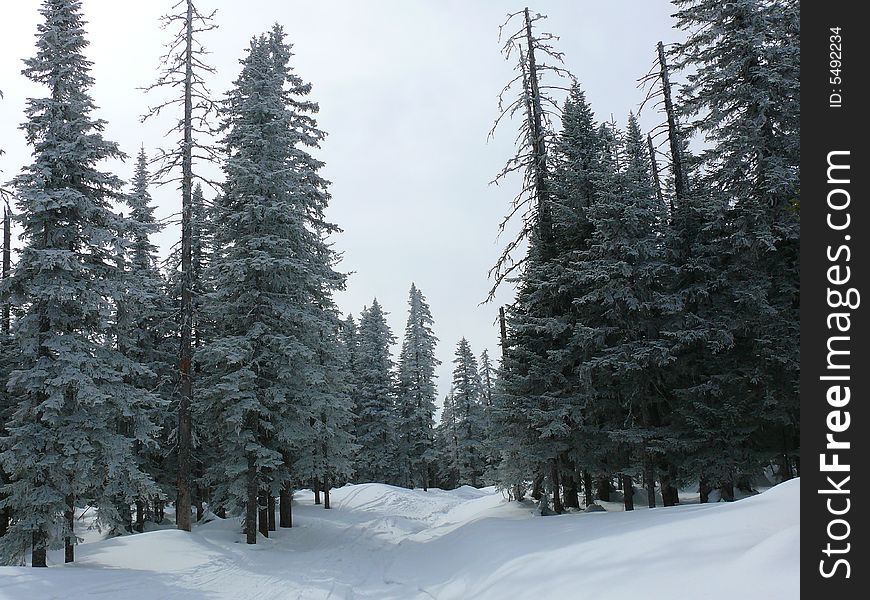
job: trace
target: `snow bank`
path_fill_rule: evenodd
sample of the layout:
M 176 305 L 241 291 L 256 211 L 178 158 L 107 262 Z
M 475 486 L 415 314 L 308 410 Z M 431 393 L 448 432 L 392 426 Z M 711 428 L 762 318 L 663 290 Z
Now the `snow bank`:
M 77 563 L 48 569 L 0 568 L 0 599 L 103 597 L 129 600 L 230 598 L 234 600 L 282 598 L 319 599 L 505 599 L 544 594 L 588 600 L 669 599 L 687 594 L 707 600 L 745 599 L 784 600 L 798 597 L 799 480 L 793 480 L 754 497 L 728 504 L 689 505 L 631 512 L 577 513 L 542 518 L 533 516 L 531 506 L 507 502 L 495 489 L 407 490 L 379 484 L 345 486 L 332 492 L 333 510 L 315 506 L 309 491 L 297 493 L 293 528 L 281 530 L 254 546 L 245 545 L 237 519 L 219 520 L 195 527 L 193 533 L 166 530 L 82 544 L 77 548 Z

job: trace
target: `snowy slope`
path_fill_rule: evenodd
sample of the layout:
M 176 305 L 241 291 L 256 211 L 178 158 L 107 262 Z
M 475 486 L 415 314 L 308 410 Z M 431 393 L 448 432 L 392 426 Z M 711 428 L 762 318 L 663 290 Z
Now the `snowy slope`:
M 168 529 L 79 545 L 76 564 L 45 569 L 0 568 L 0 599 L 63 598 L 101 598 L 113 600 L 196 599 L 410 599 L 533 598 L 541 594 L 566 599 L 602 600 L 669 599 L 687 596 L 700 600 L 741 599 L 785 600 L 799 597 L 798 547 L 799 537 L 799 480 L 780 485 L 758 496 L 728 504 L 689 505 L 631 512 L 581 513 L 541 518 L 532 515 L 531 506 L 505 502 L 498 492 L 465 487 L 452 491 L 406 490 L 378 484 L 352 485 L 333 491 L 333 510 L 313 506 L 310 492 L 297 493 L 293 529 L 279 530 L 253 547 L 245 545 L 236 520 L 217 521 L 197 526 L 191 534 Z

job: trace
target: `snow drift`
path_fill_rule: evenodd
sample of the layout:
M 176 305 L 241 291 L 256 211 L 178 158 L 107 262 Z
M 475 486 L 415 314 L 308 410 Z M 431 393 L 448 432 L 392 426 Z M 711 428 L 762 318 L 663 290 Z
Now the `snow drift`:
M 58 598 L 167 599 L 420 599 L 501 599 L 543 595 L 589 600 L 672 599 L 686 594 L 702 599 L 791 599 L 799 597 L 799 480 L 793 480 L 754 497 L 728 504 L 687 505 L 630 512 L 578 513 L 547 517 L 534 516 L 533 506 L 506 502 L 498 491 L 465 487 L 454 490 L 407 490 L 379 484 L 350 485 L 333 491 L 333 510 L 313 505 L 310 492 L 297 493 L 293 529 L 279 530 L 253 547 L 244 544 L 237 519 L 219 520 L 196 526 L 193 533 L 165 530 L 81 544 L 73 565 L 57 565 L 63 556 L 53 554 L 54 568 L 0 568 L 0 599 Z

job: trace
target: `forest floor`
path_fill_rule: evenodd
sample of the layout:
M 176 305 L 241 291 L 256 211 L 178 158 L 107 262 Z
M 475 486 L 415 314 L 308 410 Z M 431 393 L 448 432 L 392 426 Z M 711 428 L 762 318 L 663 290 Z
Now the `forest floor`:
M 103 598 L 107 600 L 204 599 L 359 599 L 414 600 L 548 598 L 595 600 L 668 599 L 687 597 L 706 600 L 789 600 L 799 597 L 799 480 L 793 480 L 755 496 L 732 503 L 692 504 L 690 496 L 682 506 L 622 512 L 621 504 L 606 504 L 607 512 L 537 517 L 533 505 L 508 502 L 494 488 L 423 492 L 376 484 L 349 485 L 332 491 L 332 510 L 314 505 L 310 490 L 296 493 L 293 529 L 280 529 L 252 546 L 246 545 L 237 518 L 197 524 L 192 533 L 166 529 L 103 540 L 97 531 L 84 532 L 74 564 L 62 565 L 62 553 L 50 553 L 50 568 L 0 567 L 0 600 Z

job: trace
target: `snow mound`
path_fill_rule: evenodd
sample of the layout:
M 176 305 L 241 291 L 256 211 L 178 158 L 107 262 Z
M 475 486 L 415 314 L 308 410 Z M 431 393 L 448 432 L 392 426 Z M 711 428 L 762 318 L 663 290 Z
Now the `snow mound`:
M 379 484 L 350 485 L 332 491 L 332 510 L 314 505 L 310 491 L 297 492 L 293 528 L 276 531 L 253 546 L 244 545 L 238 519 L 215 520 L 195 527 L 192 533 L 164 530 L 82 544 L 78 547 L 76 564 L 58 565 L 61 555 L 51 554 L 52 569 L 0 568 L 0 600 L 32 598 L 207 599 L 340 599 L 421 600 L 500 599 L 551 595 L 588 600 L 671 599 L 686 592 L 708 600 L 756 599 L 783 600 L 799 597 L 799 480 L 794 480 L 740 502 L 670 507 L 635 511 L 536 517 L 529 505 L 509 502 L 494 489 L 410 490 Z

